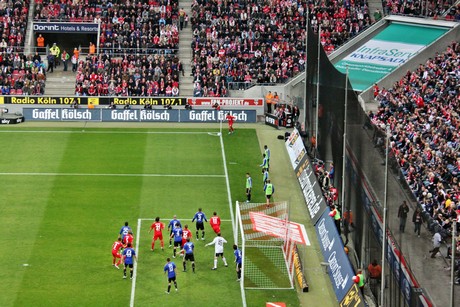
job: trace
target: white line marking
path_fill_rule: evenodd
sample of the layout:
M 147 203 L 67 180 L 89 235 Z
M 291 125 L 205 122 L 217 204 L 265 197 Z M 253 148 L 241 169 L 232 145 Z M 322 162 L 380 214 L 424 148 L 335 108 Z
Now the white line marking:
M 220 175 L 198 174 L 125 174 L 93 173 L 43 173 L 39 172 L 35 173 L 29 172 L 0 172 L 0 176 L 96 176 L 119 177 L 194 177 L 225 178 L 225 175 Z
M 229 180 L 227 166 L 226 158 L 223 140 L 222 133 L 220 136 L 221 149 L 223 161 L 224 171 L 226 184 L 227 190 L 228 202 L 230 213 L 232 225 L 232 230 L 234 234 L 234 241 L 237 242 L 236 238 L 235 227 L 235 222 L 233 210 L 231 194 Z
M 139 218 L 139 220 L 146 221 L 152 221 L 156 219 L 154 218 Z M 221 219 L 221 222 L 232 222 L 232 220 L 228 219 Z M 186 218 L 177 217 L 178 220 L 185 220 Z
M 133 276 L 131 292 L 130 303 L 130 307 L 133 307 L 134 305 L 135 291 L 136 286 L 137 270 L 137 261 L 134 264 L 133 272 Z M 136 234 L 136 246 L 137 250 L 136 251 L 137 258 L 138 260 L 139 254 L 139 250 L 140 250 L 139 246 L 139 242 L 141 226 L 141 219 L 138 219 L 137 229 Z
M 0 129 L 0 133 L 46 133 L 65 134 L 74 133 L 97 134 L 207 134 L 210 132 L 204 131 L 181 131 L 183 132 L 175 131 L 124 131 L 122 130 L 118 131 L 112 130 L 106 131 L 102 131 L 98 130 L 92 131 L 84 130 L 86 131 L 77 130 L 82 128 L 75 127 L 76 130 L 6 130 Z M 99 128 L 94 128 L 97 129 Z

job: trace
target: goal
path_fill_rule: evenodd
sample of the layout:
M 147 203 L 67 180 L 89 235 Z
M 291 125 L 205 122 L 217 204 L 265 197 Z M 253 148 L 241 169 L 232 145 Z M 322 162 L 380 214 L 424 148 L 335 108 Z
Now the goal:
M 272 203 L 268 209 L 265 203 L 250 203 L 236 202 L 236 221 L 235 230 L 236 240 L 243 254 L 242 263 L 242 273 L 241 280 L 242 294 L 247 289 L 294 289 L 294 283 L 293 278 L 294 264 L 293 253 L 296 242 L 291 240 L 289 222 L 289 208 L 287 202 Z

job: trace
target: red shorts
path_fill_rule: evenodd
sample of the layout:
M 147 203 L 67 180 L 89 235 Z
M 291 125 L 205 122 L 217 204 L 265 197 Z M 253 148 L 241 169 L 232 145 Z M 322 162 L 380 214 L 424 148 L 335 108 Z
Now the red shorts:
M 187 242 L 186 239 L 182 239 L 182 245 L 183 247 L 186 242 Z
M 212 228 L 216 234 L 220 232 L 220 226 L 218 225 L 213 225 Z
M 121 256 L 118 252 L 112 251 L 112 256 L 115 258 L 121 258 Z
M 159 240 L 163 241 L 163 237 L 162 233 L 158 234 L 154 234 L 153 241 L 156 241 L 157 239 L 161 239 Z

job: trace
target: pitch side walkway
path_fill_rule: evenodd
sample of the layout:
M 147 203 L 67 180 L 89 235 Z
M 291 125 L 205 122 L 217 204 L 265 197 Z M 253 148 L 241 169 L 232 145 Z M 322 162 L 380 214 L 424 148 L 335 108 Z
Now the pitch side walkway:
M 427 229 L 425 224 L 423 225 L 420 239 L 414 232 L 412 220 L 412 215 L 415 209 L 416 204 L 410 201 L 398 182 L 398 178 L 393 172 L 389 170 L 388 175 L 388 196 L 387 203 L 389 228 L 393 234 L 394 238 L 399 245 L 414 275 L 421 287 L 425 289 L 435 306 L 443 307 L 450 306 L 450 291 L 451 287 L 450 276 L 450 261 L 445 258 L 447 251 L 445 243 L 442 247 L 441 250 L 442 257 L 438 254 L 435 259 L 430 258 L 428 251 L 432 248 L 432 235 Z M 378 183 L 373 188 L 379 199 L 383 205 L 384 193 L 384 165 L 382 165 L 383 157 L 371 143 L 364 144 L 363 152 L 366 153 L 360 162 L 363 167 L 365 172 L 371 181 Z M 404 199 L 409 203 L 410 210 L 406 225 L 406 229 L 404 233 L 399 233 L 399 220 L 397 216 L 398 208 Z M 372 131 L 364 130 L 356 125 L 349 135 L 356 135 L 364 133 L 372 133 Z M 460 306 L 460 286 L 455 286 L 455 306 Z M 382 170 L 377 173 L 375 169 Z
M 300 186 L 292 168 L 283 140 L 276 139 L 278 135 L 284 135 L 287 130 L 284 129 L 276 130 L 272 127 L 260 123 L 256 127 L 262 155 L 263 151 L 263 146 L 267 145 L 271 151 L 270 166 L 270 178 L 275 187 L 277 200 L 285 200 L 289 202 L 290 210 L 290 218 L 292 221 L 304 224 L 310 241 L 312 244 L 304 249 L 306 255 L 301 255 L 304 270 L 309 287 L 309 293 L 297 292 L 302 306 L 310 306 L 317 305 L 319 301 L 321 306 L 339 306 L 328 275 L 325 270 L 320 264 L 323 260 L 323 256 L 317 238 L 315 229 L 310 220 Z

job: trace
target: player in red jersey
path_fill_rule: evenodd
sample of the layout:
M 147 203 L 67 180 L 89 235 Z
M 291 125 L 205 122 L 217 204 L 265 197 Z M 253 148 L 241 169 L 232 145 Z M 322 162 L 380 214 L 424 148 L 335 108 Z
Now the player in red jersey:
M 159 239 L 160 241 L 160 245 L 162 250 L 164 251 L 164 243 L 163 236 L 162 232 L 165 227 L 165 225 L 161 222 L 159 217 L 157 217 L 156 216 L 155 221 L 151 226 L 149 232 L 150 233 L 154 228 L 154 235 L 152 239 L 151 247 L 151 251 L 154 251 L 154 247 L 155 241 Z
M 131 243 L 132 248 L 134 246 L 133 243 L 133 232 L 131 231 L 130 230 L 126 236 L 124 236 L 123 241 L 123 247 L 126 248 L 129 242 L 130 243 Z
M 192 239 L 192 232 L 189 230 L 188 225 L 184 225 L 182 236 L 182 245 L 181 247 L 182 249 L 184 245 L 187 241 L 187 239 Z M 180 252 L 180 256 L 182 257 L 184 253 L 184 252 L 183 248 Z
M 228 127 L 229 131 L 228 134 L 233 134 L 234 130 L 233 125 L 234 121 L 236 118 L 229 113 L 227 113 L 225 118 L 228 122 Z
M 118 237 L 117 241 L 114 242 L 112 246 L 112 253 L 113 259 L 112 264 L 115 268 L 119 269 L 119 265 L 120 265 L 122 261 L 121 252 L 122 246 L 123 248 L 122 239 Z M 116 261 L 118 257 L 118 262 Z
M 187 238 L 188 238 L 192 239 L 192 232 L 189 230 L 188 225 L 185 225 L 183 229 L 183 235 L 182 242 L 182 246 L 187 242 Z
M 221 232 L 220 229 L 221 222 L 220 218 L 217 214 L 217 212 L 213 212 L 213 216 L 210 219 L 210 224 L 212 228 L 216 234 Z

